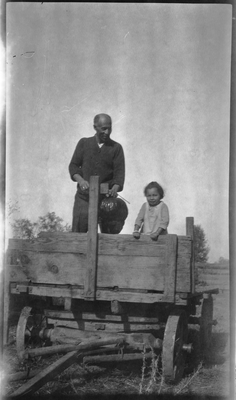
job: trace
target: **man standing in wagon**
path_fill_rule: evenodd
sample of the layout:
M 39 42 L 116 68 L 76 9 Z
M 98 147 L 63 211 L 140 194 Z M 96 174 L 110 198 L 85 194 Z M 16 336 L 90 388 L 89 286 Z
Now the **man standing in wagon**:
M 106 114 L 99 114 L 94 117 L 94 128 L 96 132 L 94 136 L 81 138 L 77 145 L 69 165 L 69 172 L 72 180 L 77 182 L 77 190 L 74 203 L 73 211 L 72 232 L 88 232 L 88 217 L 89 183 L 90 177 L 96 175 L 100 177 L 100 183 L 108 183 L 110 196 L 117 197 L 117 192 L 122 191 L 125 177 L 125 162 L 123 149 L 121 145 L 110 138 L 112 130 L 112 121 L 110 116 Z

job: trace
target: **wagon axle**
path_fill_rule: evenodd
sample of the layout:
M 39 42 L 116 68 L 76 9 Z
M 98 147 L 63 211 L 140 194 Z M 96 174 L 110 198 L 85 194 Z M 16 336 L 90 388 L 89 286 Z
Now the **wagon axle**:
M 145 345 L 145 334 L 141 334 L 137 335 L 133 334 L 119 334 L 122 336 L 126 338 L 126 342 L 127 344 L 131 344 L 136 348 L 140 348 Z M 51 341 L 51 339 L 55 332 L 55 328 L 43 328 L 38 334 L 41 340 L 47 340 Z M 162 340 L 157 338 L 158 339 L 154 338 L 150 333 L 149 337 L 149 341 L 150 347 L 156 350 L 158 349 L 161 350 L 162 348 Z M 193 347 L 192 343 L 184 343 L 182 346 L 182 350 L 188 352 L 186 353 L 191 353 L 193 349 Z M 139 343 L 136 338 L 136 343 L 135 341 L 135 337 L 139 336 Z M 153 340 L 151 342 L 150 339 L 152 336 Z M 81 337 L 82 332 L 81 331 L 79 337 Z M 54 335 L 54 339 L 55 341 L 55 337 Z

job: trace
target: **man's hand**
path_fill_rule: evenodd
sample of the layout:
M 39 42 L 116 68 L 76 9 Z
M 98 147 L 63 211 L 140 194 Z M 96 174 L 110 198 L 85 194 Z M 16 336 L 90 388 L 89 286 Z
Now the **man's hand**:
M 77 183 L 78 183 L 81 190 L 84 191 L 88 189 L 89 189 L 89 183 L 85 180 L 78 174 L 75 174 L 73 177 Z
M 111 196 L 112 197 L 117 197 L 117 192 L 119 189 L 119 185 L 116 184 L 114 185 L 113 186 L 109 192 L 109 193 Z
M 79 183 L 80 189 L 83 191 L 87 190 L 88 188 L 89 190 L 89 183 L 87 181 L 83 179 L 82 182 Z
M 85 180 L 78 174 L 74 174 L 73 177 L 74 180 L 78 183 L 81 190 L 84 191 L 88 189 L 89 189 L 89 183 Z

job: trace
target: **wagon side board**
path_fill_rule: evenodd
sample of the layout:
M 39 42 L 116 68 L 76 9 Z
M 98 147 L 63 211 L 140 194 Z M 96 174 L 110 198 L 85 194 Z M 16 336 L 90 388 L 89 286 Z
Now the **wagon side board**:
M 96 280 L 96 299 L 100 290 L 112 291 L 109 300 L 118 299 L 116 295 L 112 296 L 116 291 L 129 292 L 142 291 L 151 294 L 157 292 L 165 294 L 168 302 L 168 292 L 173 302 L 173 292 L 191 292 L 191 276 L 190 272 L 191 252 L 191 238 L 186 236 L 166 235 L 160 236 L 157 242 L 153 242 L 149 237 L 144 235 L 138 240 L 134 239 L 132 235 L 120 235 L 98 234 L 98 246 Z M 7 257 L 7 266 L 9 270 L 10 282 L 21 283 L 30 283 L 36 285 L 72 286 L 80 288 L 82 298 L 87 266 L 87 234 L 77 233 L 61 233 L 42 236 L 33 242 L 19 239 L 10 239 Z M 167 258 L 170 246 L 172 246 L 171 256 Z

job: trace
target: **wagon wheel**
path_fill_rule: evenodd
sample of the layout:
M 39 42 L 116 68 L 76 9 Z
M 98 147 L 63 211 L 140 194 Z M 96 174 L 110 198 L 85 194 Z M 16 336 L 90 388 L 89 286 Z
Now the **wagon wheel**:
M 162 359 L 162 368 L 164 379 L 169 382 L 176 383 L 182 378 L 185 364 L 185 359 L 186 353 L 183 348 L 183 345 L 187 343 L 188 329 L 187 319 L 185 311 L 178 311 L 180 312 L 171 313 L 168 318 L 165 329 L 163 342 Z
M 201 313 L 200 322 L 200 343 L 202 352 L 208 351 L 211 343 L 212 328 L 213 322 L 213 300 L 212 296 L 209 296 L 209 297 L 203 300 Z
M 40 338 L 39 333 L 42 329 L 46 327 L 47 323 L 46 316 L 43 314 L 37 313 L 30 307 L 24 307 L 21 312 L 18 323 L 16 333 L 16 341 L 17 353 L 20 361 L 24 361 L 24 357 L 22 353 L 25 349 L 41 347 L 45 344 L 45 340 Z

